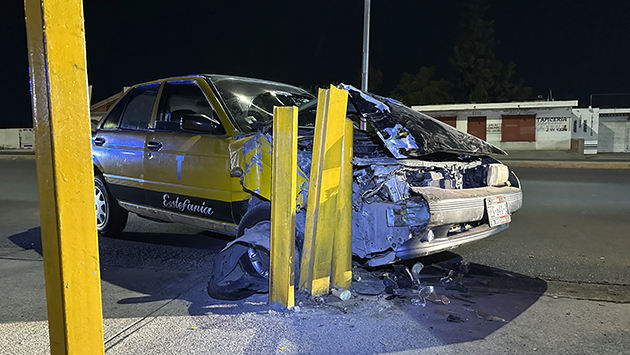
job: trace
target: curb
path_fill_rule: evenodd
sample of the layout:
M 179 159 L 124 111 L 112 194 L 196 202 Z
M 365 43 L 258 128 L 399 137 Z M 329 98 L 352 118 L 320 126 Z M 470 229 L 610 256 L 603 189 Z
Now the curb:
M 35 160 L 35 154 L 0 154 L 0 160 Z
M 546 168 L 562 168 L 585 169 L 630 169 L 630 162 L 625 161 L 623 162 L 615 162 L 607 161 L 603 162 L 585 161 L 539 161 L 517 160 L 512 161 L 503 161 L 502 163 L 510 167 L 523 167 Z

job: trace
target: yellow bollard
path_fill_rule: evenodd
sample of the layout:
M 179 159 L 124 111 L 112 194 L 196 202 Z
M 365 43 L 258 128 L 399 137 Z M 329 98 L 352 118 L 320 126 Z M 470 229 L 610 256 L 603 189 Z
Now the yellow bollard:
M 353 123 L 350 119 L 345 119 L 345 129 L 343 139 L 343 148 L 341 166 L 341 173 L 340 190 L 337 201 L 337 230 L 336 230 L 333 250 L 331 284 L 338 288 L 347 290 L 351 286 L 352 276 L 352 178 L 353 138 Z
M 272 184 L 271 189 L 271 226 L 270 259 L 269 298 L 270 303 L 277 302 L 289 308 L 294 307 L 294 282 L 295 224 L 297 185 L 297 117 L 298 111 L 297 107 L 274 107 Z
M 52 355 L 63 354 L 103 354 L 104 350 L 98 245 L 94 204 L 94 179 L 91 157 L 85 45 L 82 0 L 25 0 L 25 8 L 38 181 L 44 267 L 51 351 Z
M 315 133 L 307 209 L 304 244 L 301 264 L 299 284 L 300 289 L 307 290 L 315 297 L 329 292 L 334 237 L 337 223 L 337 199 L 341 174 L 341 162 L 346 111 L 347 107 L 347 91 L 332 87 L 327 90 L 320 89 L 319 93 Z

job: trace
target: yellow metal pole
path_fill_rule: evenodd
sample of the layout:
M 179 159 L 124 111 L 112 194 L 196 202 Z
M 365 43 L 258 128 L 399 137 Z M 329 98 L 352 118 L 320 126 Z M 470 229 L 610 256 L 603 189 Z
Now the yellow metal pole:
M 271 224 L 269 298 L 270 302 L 277 302 L 289 308 L 294 307 L 294 287 L 295 223 L 297 188 L 297 122 L 298 111 L 297 107 L 274 107 L 272 184 L 271 199 Z
M 103 354 L 104 350 L 98 245 L 94 208 L 94 181 L 90 147 L 90 121 L 89 116 L 82 0 L 25 0 L 25 9 L 38 181 L 43 251 L 50 340 L 52 354 Z
M 341 289 L 347 289 L 351 286 L 352 274 L 352 187 L 352 169 L 353 147 L 353 124 L 351 120 L 345 118 L 345 123 L 343 139 L 341 169 L 341 175 L 340 190 L 337 202 L 337 228 L 333 248 L 331 284 Z
M 325 110 L 328 106 L 328 97 L 327 90 L 323 89 L 319 89 L 318 94 L 318 103 L 316 117 L 310 175 L 308 196 L 307 201 L 307 213 L 305 227 L 305 232 L 300 263 L 299 288 L 301 290 L 312 291 L 313 272 L 314 252 L 315 248 L 316 218 L 319 214 L 319 203 L 322 168 L 322 160 L 324 155 L 322 149 L 326 126 L 324 116 Z
M 307 290 L 314 296 L 318 296 L 329 292 L 330 284 L 332 249 L 336 226 L 336 209 L 341 170 L 341 158 L 345 120 L 347 105 L 347 91 L 332 87 L 327 90 L 320 90 L 319 94 L 314 143 L 305 231 L 305 236 L 299 283 L 300 289 Z

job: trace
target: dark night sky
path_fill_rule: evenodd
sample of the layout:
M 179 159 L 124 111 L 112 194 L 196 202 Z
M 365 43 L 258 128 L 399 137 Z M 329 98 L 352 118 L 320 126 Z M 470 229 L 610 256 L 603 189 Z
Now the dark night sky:
M 284 0 L 268 1 L 234 1 L 84 0 L 89 83 L 93 85 L 93 103 L 103 99 L 132 84 L 178 74 L 215 73 L 264 78 L 309 87 L 335 81 L 360 85 L 363 9 L 363 0 L 329 0 L 309 2 Z M 589 94 L 630 92 L 630 29 L 630 1 L 535 0 L 525 1 L 495 1 L 485 17 L 495 20 L 495 36 L 501 42 L 495 51 L 502 62 L 514 61 L 517 65 L 515 77 L 534 89 L 533 93 L 546 98 L 551 88 L 555 99 L 578 99 L 580 106 L 588 106 Z M 437 79 L 451 74 L 448 61 L 462 16 L 462 0 L 423 1 L 419 0 L 372 0 L 371 54 L 370 63 L 381 68 L 384 82 L 371 91 L 387 96 L 399 81 L 403 72 L 416 73 L 421 66 L 437 65 Z M 3 81 L 0 94 L 4 106 L 0 126 L 30 126 L 31 119 L 23 1 L 3 0 L 0 6 L 0 74 Z

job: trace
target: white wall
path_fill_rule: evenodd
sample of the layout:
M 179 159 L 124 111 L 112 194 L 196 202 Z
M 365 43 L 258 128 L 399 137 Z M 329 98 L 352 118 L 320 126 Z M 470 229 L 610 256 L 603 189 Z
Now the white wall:
M 497 106 L 489 108 L 484 107 L 476 109 L 445 109 L 438 106 L 432 107 L 415 106 L 414 108 L 431 116 L 456 116 L 456 128 L 467 133 L 468 117 L 477 116 L 486 116 L 486 140 L 490 143 L 507 150 L 571 150 L 571 126 L 573 118 L 572 108 L 568 105 L 559 107 L 528 107 L 524 105 L 518 108 L 514 107 L 501 108 L 499 104 L 487 104 L 484 106 Z M 501 124 L 503 115 L 536 115 L 536 130 L 535 141 L 529 142 L 502 142 Z M 545 102 L 542 104 L 549 105 L 550 103 Z M 508 103 L 504 105 L 512 105 Z
M 34 149 L 34 141 L 33 130 L 30 128 L 17 128 L 15 129 L 0 129 L 0 149 Z
M 570 107 L 563 108 L 541 109 L 536 110 L 536 150 L 570 150 L 571 146 L 571 131 L 570 127 L 572 120 L 572 112 Z
M 599 131 L 599 116 L 600 108 L 573 108 L 572 113 L 573 119 L 570 126 L 572 139 L 584 139 L 584 154 L 597 154 L 598 149 Z

